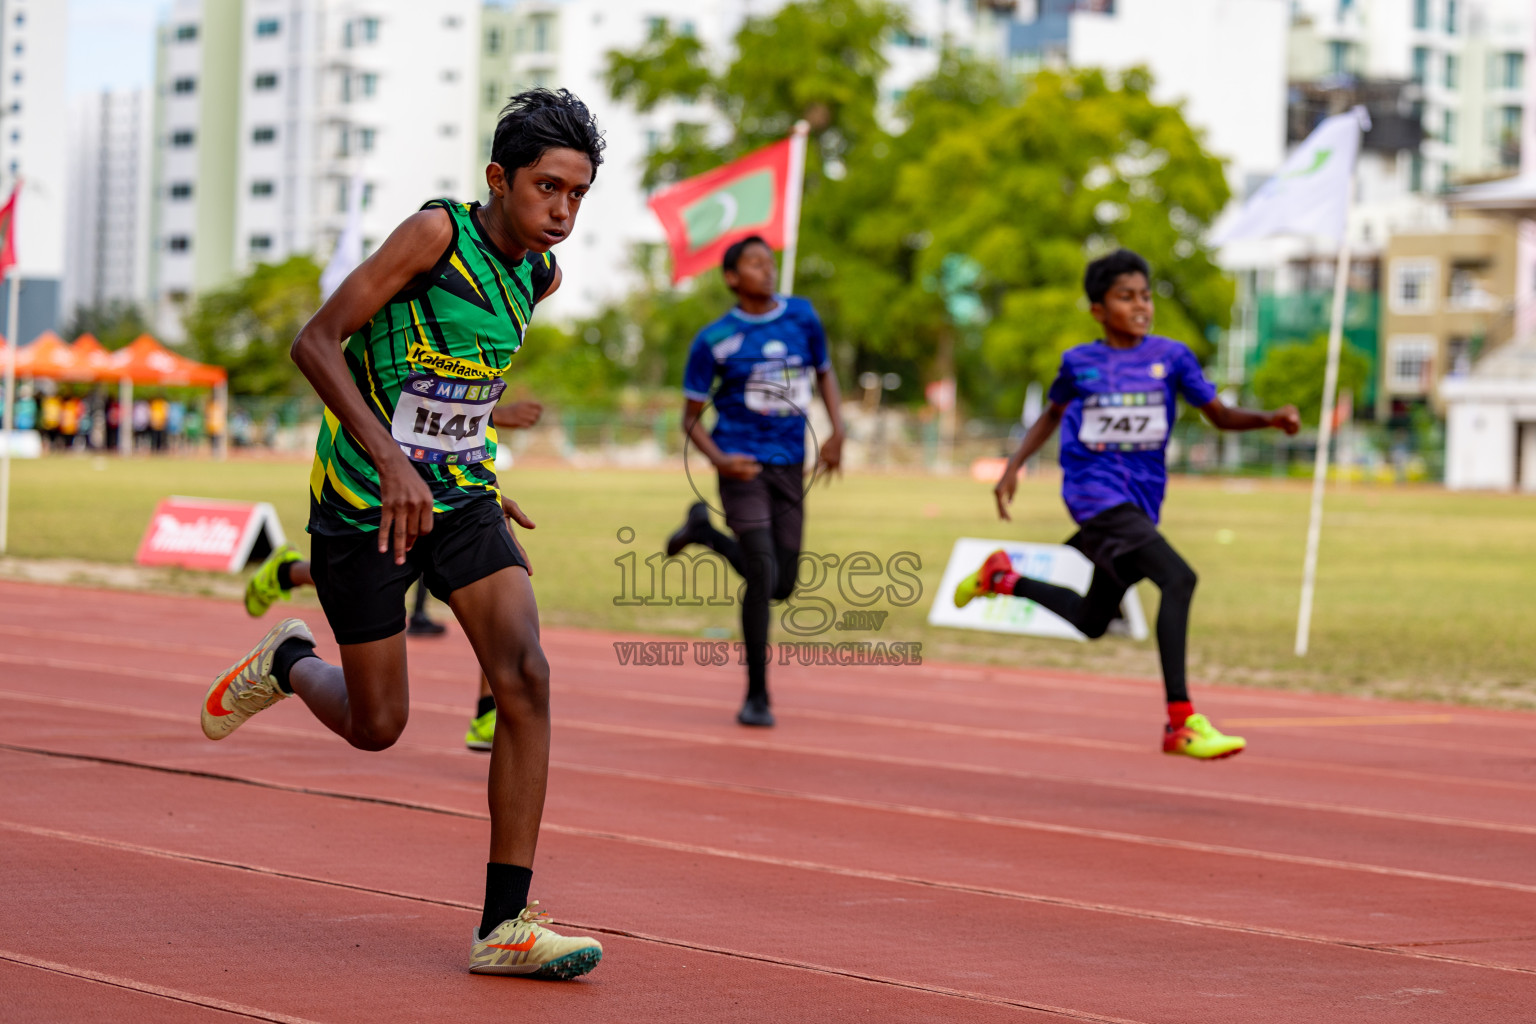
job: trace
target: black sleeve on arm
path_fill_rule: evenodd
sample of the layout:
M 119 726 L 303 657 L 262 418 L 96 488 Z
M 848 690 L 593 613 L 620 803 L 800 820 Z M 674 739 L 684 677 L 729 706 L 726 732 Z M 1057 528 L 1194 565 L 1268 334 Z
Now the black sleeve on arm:
M 530 254 L 533 267 L 530 281 L 535 304 L 542 298 L 554 280 L 556 264 L 554 253 Z

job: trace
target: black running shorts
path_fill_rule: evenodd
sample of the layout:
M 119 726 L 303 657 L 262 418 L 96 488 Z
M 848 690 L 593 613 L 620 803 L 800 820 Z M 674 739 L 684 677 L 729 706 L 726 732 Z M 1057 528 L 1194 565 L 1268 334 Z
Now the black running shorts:
M 754 479 L 746 481 L 720 476 L 719 487 L 723 514 L 730 529 L 739 537 L 749 530 L 770 529 L 775 548 L 783 552 L 800 550 L 803 530 L 805 486 L 803 468 L 799 465 L 779 465 L 765 464 Z
M 499 503 L 493 499 L 473 502 L 461 508 L 434 516 L 433 531 L 417 539 L 402 565 L 395 565 L 393 549 L 379 553 L 377 531 L 339 536 L 311 534 L 311 574 L 325 614 L 339 644 L 360 644 L 384 639 L 403 631 L 406 625 L 405 594 L 419 577 L 434 596 L 445 602 L 454 591 L 510 566 L 528 568 L 513 542 Z

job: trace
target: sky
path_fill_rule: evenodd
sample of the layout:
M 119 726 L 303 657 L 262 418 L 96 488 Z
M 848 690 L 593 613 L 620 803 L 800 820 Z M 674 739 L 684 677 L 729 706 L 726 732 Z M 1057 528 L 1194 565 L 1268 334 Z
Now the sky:
M 70 97 L 104 89 L 127 89 L 149 86 L 153 78 L 154 27 L 160 12 L 169 7 L 168 0 L 68 0 L 68 41 L 67 90 Z

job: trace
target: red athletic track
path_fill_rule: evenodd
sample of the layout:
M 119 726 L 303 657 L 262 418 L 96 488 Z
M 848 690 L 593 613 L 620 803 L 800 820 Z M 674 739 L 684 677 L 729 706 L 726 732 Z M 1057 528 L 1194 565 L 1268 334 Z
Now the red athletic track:
M 461 748 L 476 668 L 461 635 L 413 642 L 414 720 L 401 744 L 381 755 L 355 752 L 314 722 L 297 701 L 274 708 L 219 745 L 201 737 L 196 712 L 206 684 L 261 634 L 236 604 L 1 583 L 0 590 L 0 1004 L 2 1021 L 705 1021 L 894 1021 L 1351 1022 L 1536 1021 L 1536 716 L 1199 687 L 1200 706 L 1251 739 L 1250 753 L 1209 765 L 1159 754 L 1160 694 L 1152 682 L 970 667 L 775 669 L 776 731 L 746 731 L 733 723 L 740 668 L 620 668 L 608 635 L 551 630 L 545 639 L 554 670 L 554 765 L 534 893 L 568 928 L 600 932 L 607 956 L 595 973 L 573 984 L 469 976 L 464 970 L 483 880 L 485 759 Z

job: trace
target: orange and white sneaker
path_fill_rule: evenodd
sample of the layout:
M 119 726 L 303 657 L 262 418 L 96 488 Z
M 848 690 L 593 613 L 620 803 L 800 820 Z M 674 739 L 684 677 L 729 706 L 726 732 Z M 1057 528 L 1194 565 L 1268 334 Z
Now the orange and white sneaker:
M 313 645 L 313 635 L 301 619 L 289 618 L 279 623 L 269 631 L 247 656 L 217 677 L 207 693 L 201 712 L 202 730 L 209 739 L 218 740 L 227 736 L 253 715 L 288 696 L 280 689 L 272 672 L 274 654 L 280 645 L 290 639 L 301 639 Z
M 603 953 L 600 943 L 590 937 L 565 937 L 553 932 L 542 923 L 548 919 L 535 900 L 530 902 L 518 916 L 504 921 L 482 939 L 478 927 L 473 932 L 469 971 L 475 973 L 528 976 L 566 980 L 589 973 L 601 960 Z

